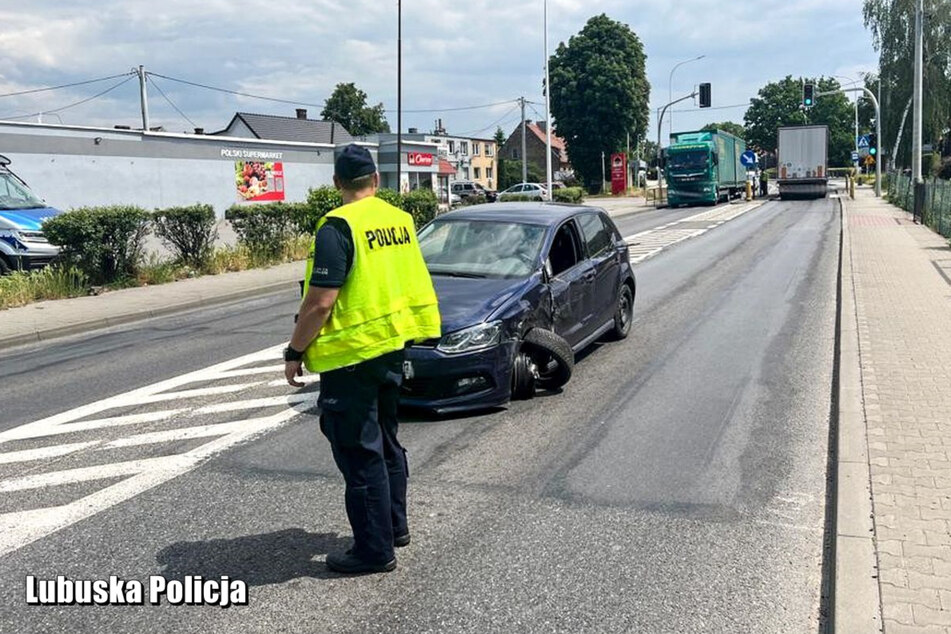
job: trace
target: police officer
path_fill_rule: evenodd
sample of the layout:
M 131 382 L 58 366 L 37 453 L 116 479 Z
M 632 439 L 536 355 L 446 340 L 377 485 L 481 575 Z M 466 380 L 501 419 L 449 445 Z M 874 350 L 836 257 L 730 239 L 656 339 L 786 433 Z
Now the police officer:
M 765 169 L 761 169 L 759 178 L 760 190 L 760 196 L 765 198 L 768 194 L 768 179 L 769 179 L 767 171 Z
M 440 320 L 436 296 L 418 244 L 412 216 L 374 196 L 380 183 L 373 159 L 365 148 L 351 144 L 340 153 L 335 162 L 334 183 L 341 193 L 344 205 L 319 220 L 305 279 L 304 294 L 294 332 L 284 353 L 287 383 L 300 388 L 301 363 L 310 371 L 320 373 L 320 429 L 331 444 L 333 457 L 346 482 L 345 504 L 355 543 L 346 553 L 329 553 L 326 562 L 330 569 L 347 574 L 392 571 L 396 566 L 394 546 L 404 546 L 411 542 L 406 513 L 407 464 L 405 451 L 397 439 L 397 411 L 405 347 L 410 341 L 440 337 Z

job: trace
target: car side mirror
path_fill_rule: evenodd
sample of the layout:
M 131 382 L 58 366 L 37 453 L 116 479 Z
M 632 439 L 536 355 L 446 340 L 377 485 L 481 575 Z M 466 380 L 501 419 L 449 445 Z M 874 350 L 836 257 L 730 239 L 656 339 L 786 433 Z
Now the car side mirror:
M 551 263 L 549 258 L 546 258 L 543 266 L 541 271 L 543 280 L 545 284 L 550 283 L 553 276 L 553 271 Z

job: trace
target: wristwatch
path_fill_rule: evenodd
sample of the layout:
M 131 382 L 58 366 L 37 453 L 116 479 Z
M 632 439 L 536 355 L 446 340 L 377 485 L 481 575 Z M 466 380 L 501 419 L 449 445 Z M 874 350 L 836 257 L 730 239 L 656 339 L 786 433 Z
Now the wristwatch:
M 287 362 L 301 361 L 303 359 L 304 353 L 303 351 L 299 351 L 295 349 L 288 345 L 284 350 L 283 355 L 284 361 Z

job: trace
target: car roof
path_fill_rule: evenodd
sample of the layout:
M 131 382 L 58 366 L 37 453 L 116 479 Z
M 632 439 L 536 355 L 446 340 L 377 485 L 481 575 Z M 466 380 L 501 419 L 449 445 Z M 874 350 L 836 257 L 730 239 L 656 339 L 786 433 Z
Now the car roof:
M 557 224 L 575 215 L 585 212 L 604 212 L 599 208 L 590 206 L 561 203 L 537 202 L 497 202 L 470 206 L 439 215 L 436 219 L 503 221 L 529 224 L 548 225 Z

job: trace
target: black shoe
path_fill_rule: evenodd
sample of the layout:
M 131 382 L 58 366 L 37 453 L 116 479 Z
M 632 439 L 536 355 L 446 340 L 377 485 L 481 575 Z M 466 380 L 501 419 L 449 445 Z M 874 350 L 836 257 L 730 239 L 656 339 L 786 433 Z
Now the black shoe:
M 389 561 L 384 563 L 373 563 L 364 561 L 358 558 L 348 551 L 344 553 L 333 553 L 328 555 L 326 559 L 326 563 L 329 568 L 334 571 L 345 574 L 359 574 L 389 572 L 395 569 L 397 565 L 395 557 Z
M 394 536 L 393 545 L 398 548 L 404 547 L 409 545 L 411 541 L 411 536 L 409 532 L 402 535 Z

